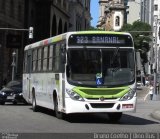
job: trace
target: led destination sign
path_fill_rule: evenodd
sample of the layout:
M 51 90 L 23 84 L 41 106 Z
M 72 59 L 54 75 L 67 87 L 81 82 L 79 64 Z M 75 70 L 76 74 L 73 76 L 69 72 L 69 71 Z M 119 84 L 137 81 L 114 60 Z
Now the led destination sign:
M 97 43 L 95 44 L 102 43 L 117 44 L 124 43 L 124 40 L 119 40 L 119 38 L 117 37 L 106 37 L 108 36 L 104 37 L 94 36 L 93 37 L 81 36 L 77 36 L 76 41 L 77 39 L 77 44 L 81 44 L 82 42 L 82 44 L 87 43 L 92 43 L 94 44 Z
M 106 34 L 79 34 L 81 35 L 77 34 L 76 34 L 69 36 L 69 45 L 79 45 L 77 46 L 86 45 L 90 45 L 92 46 L 98 44 L 96 45 L 100 45 L 117 46 L 131 46 L 132 44 L 132 40 L 130 36 L 126 35 Z

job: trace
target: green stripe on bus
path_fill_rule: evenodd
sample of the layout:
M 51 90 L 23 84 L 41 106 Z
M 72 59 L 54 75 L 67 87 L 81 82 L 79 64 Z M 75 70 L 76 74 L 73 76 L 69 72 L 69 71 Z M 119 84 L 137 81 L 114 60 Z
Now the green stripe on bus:
M 86 88 L 80 87 L 76 87 L 72 89 L 74 90 L 73 91 L 80 95 L 84 98 L 99 98 L 103 96 L 105 98 L 120 98 L 126 94 L 130 90 L 129 87 L 112 88 Z
M 53 42 L 51 43 L 57 42 L 62 40 L 62 36 L 56 36 L 58 37 L 54 37 L 51 42 Z
M 106 31 L 81 31 L 74 34 L 123 34 L 121 35 L 125 34 L 129 34 L 125 32 L 120 32 Z

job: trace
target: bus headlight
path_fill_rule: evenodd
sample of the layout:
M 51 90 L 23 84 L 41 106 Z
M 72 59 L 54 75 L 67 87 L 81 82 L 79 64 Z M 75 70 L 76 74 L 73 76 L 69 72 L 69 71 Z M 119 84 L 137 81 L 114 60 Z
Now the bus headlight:
M 80 101 L 84 101 L 84 99 L 78 94 L 72 90 L 66 89 L 67 94 L 74 100 Z
M 120 101 L 124 101 L 131 100 L 134 96 L 136 92 L 136 89 L 130 89 L 128 93 L 126 94 L 121 98 L 120 97 Z

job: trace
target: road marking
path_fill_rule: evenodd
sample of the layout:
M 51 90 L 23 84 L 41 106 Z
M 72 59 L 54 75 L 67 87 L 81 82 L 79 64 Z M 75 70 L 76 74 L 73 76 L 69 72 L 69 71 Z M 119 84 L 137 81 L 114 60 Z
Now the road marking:
M 148 98 L 149 93 L 147 94 L 146 95 L 143 100 L 146 101 L 147 96 Z

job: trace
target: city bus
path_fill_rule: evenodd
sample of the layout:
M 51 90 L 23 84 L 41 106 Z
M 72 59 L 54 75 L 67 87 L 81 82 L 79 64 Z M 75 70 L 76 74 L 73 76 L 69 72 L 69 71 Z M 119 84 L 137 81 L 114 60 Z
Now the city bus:
M 76 32 L 69 32 L 34 43 L 26 46 L 24 50 L 23 86 L 23 95 L 26 101 L 32 104 L 33 111 L 37 111 L 40 106 L 54 110 L 56 117 L 61 119 L 66 115 L 73 113 L 106 113 L 111 120 L 120 120 L 123 112 L 135 111 L 136 105 L 136 83 L 135 50 L 132 36 L 128 33 L 122 32 L 98 31 L 78 31 Z

